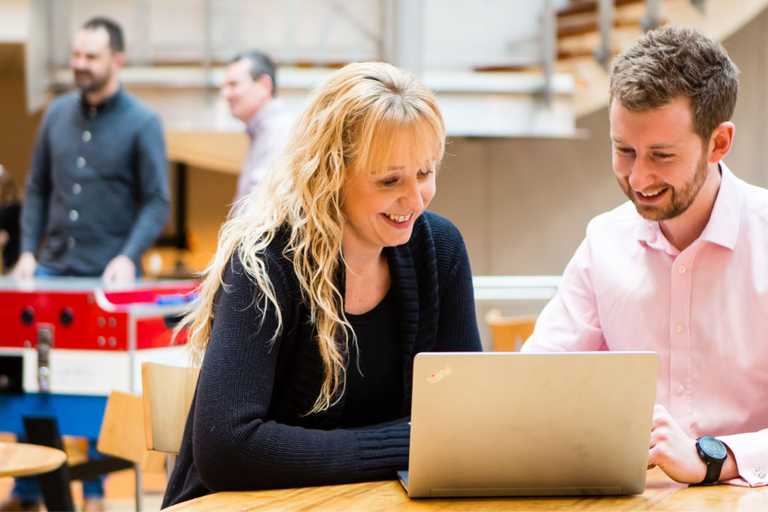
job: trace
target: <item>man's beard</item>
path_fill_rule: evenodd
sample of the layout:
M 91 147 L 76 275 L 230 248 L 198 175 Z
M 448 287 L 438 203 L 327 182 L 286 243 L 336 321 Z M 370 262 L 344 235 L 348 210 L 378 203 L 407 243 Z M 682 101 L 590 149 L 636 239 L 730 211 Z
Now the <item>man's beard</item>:
M 670 196 L 665 203 L 657 205 L 650 205 L 639 202 L 630 184 L 628 177 L 618 179 L 619 184 L 625 194 L 634 204 L 639 214 L 646 219 L 656 221 L 668 220 L 677 217 L 686 211 L 694 201 L 706 180 L 708 169 L 706 157 L 703 153 L 698 163 L 696 171 L 692 180 L 684 184 L 681 188 L 677 189 L 665 184 L 668 189 L 665 193 Z
M 92 73 L 88 71 L 74 71 L 74 80 L 77 87 L 84 93 L 88 93 L 100 91 L 106 86 L 110 79 L 110 73 L 100 76 L 96 76 Z

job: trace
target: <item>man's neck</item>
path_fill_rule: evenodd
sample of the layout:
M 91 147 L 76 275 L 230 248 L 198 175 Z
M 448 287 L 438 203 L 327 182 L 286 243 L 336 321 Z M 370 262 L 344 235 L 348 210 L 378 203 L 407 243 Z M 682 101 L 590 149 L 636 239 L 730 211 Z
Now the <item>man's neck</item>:
M 110 80 L 101 90 L 86 92 L 85 97 L 87 104 L 91 106 L 98 106 L 117 92 L 119 88 L 119 82 L 116 80 Z
M 247 127 L 251 127 L 256 121 L 259 117 L 266 109 L 273 99 L 271 97 L 267 97 L 261 102 L 260 102 L 258 106 L 248 118 L 248 119 L 244 121 Z
M 693 202 L 687 210 L 675 218 L 659 222 L 663 234 L 672 245 L 680 251 L 684 250 L 692 244 L 701 235 L 709 221 L 718 193 L 721 181 L 721 176 L 718 164 L 712 164 L 710 168 L 705 182 Z

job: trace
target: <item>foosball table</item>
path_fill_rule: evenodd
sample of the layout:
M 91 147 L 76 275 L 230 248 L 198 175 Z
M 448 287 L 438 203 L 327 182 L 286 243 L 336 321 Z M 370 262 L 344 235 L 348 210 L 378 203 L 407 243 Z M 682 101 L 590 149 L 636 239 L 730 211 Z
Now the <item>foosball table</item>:
M 0 432 L 11 432 L 26 438 L 28 442 L 61 448 L 61 435 L 83 436 L 93 441 L 98 438 L 108 396 L 113 391 L 141 394 L 141 363 L 150 361 L 182 366 L 190 365 L 184 332 L 174 339 L 173 328 L 194 298 L 196 283 L 192 281 L 140 281 L 128 287 L 107 289 L 101 280 L 76 278 L 48 278 L 22 283 L 9 278 L 0 278 Z M 52 476 L 39 478 L 46 505 L 55 509 L 73 509 L 69 479 L 90 479 L 99 474 L 133 466 L 123 459 L 105 458 L 59 469 Z M 137 508 L 141 504 L 137 490 Z

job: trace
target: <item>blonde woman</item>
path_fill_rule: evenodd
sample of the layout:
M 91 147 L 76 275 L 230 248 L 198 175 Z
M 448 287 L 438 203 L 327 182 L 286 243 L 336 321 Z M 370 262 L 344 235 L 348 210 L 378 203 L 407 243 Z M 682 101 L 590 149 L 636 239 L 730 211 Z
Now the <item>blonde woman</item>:
M 258 195 L 246 197 L 247 205 L 222 228 L 217 253 L 202 282 L 199 305 L 184 321 L 202 365 L 197 392 L 187 422 L 182 447 L 164 499 L 164 507 L 215 491 L 305 486 L 393 478 L 397 469 L 407 468 L 413 356 L 420 351 L 480 351 L 468 257 L 460 233 L 449 221 L 425 210 L 436 192 L 436 173 L 444 151 L 445 134 L 442 117 L 432 94 L 411 76 L 386 63 L 361 63 L 345 66 L 319 88 L 294 130 L 282 161 Z

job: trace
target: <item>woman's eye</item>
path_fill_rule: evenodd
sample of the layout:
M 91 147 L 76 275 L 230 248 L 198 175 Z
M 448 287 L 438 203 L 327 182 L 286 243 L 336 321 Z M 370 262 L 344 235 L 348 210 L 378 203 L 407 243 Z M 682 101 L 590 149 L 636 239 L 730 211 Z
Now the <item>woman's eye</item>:
M 418 175 L 420 178 L 424 178 L 429 176 L 430 175 L 435 171 L 431 170 L 419 170 Z
M 384 179 L 379 181 L 379 185 L 387 187 L 393 186 L 398 182 L 398 178 L 386 178 Z

